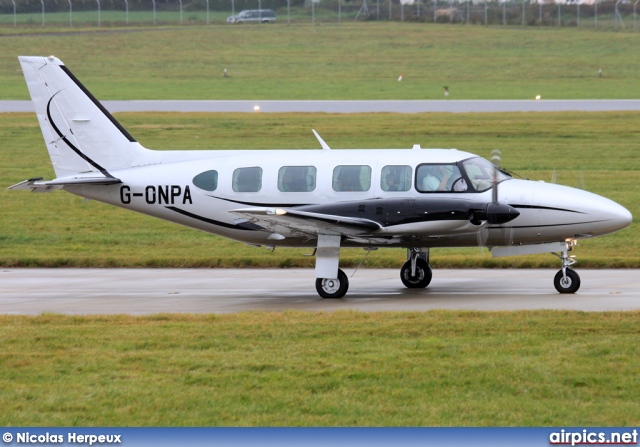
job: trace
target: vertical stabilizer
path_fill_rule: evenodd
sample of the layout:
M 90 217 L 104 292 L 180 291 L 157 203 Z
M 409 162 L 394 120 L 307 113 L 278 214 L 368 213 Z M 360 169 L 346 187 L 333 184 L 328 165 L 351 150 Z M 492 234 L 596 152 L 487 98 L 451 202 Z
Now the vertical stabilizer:
M 147 164 L 151 162 L 153 152 L 143 148 L 75 77 L 60 60 L 52 56 L 46 57 L 30 57 L 20 56 L 19 59 L 51 160 L 58 178 L 85 172 L 100 172 L 106 177 L 112 177 L 109 171 Z

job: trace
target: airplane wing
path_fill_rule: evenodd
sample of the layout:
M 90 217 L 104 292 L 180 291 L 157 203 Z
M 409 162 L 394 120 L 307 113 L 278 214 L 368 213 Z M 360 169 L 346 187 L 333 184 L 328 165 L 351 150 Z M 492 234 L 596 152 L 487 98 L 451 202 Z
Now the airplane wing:
M 43 177 L 29 179 L 11 186 L 6 189 L 11 190 L 25 190 L 35 192 L 49 192 L 63 188 L 64 186 L 79 185 L 108 185 L 122 183 L 119 179 L 100 176 L 96 177 L 79 177 L 68 177 L 46 181 L 42 181 Z
M 380 224 L 369 219 L 348 217 L 283 208 L 248 208 L 244 209 L 231 210 L 230 212 L 264 228 L 284 236 L 298 236 L 303 235 L 316 237 L 318 234 L 335 235 L 356 236 L 369 233 L 382 228 Z

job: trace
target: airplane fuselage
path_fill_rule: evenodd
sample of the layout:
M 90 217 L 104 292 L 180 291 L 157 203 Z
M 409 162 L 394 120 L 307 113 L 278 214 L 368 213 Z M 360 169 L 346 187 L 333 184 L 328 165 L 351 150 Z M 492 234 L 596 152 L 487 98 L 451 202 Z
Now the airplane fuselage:
M 111 171 L 123 183 L 109 186 L 82 185 L 65 187 L 72 193 L 251 244 L 274 246 L 314 246 L 315 242 L 291 229 L 281 228 L 278 232 L 261 230 L 231 212 L 252 207 L 267 208 L 296 208 L 330 215 L 335 214 L 371 220 L 380 224 L 380 228 L 372 229 L 362 241 L 355 237 L 344 241 L 343 246 L 394 246 L 453 247 L 478 246 L 479 232 L 484 246 L 542 243 L 597 236 L 616 231 L 629 212 L 609 199 L 578 189 L 543 182 L 506 178 L 499 183 L 499 201 L 517 209 L 519 216 L 504 224 L 471 223 L 470 214 L 491 202 L 492 190 L 478 191 L 468 187 L 466 191 L 420 191 L 416 188 L 419 166 L 436 164 L 453 164 L 474 158 L 474 154 L 451 149 L 395 149 L 391 150 L 316 150 L 176 151 L 160 152 L 161 160 L 156 164 Z M 315 177 L 309 191 L 286 191 L 279 182 L 282 170 L 291 167 L 314 168 Z M 353 167 L 370 173 L 370 179 L 356 191 L 335 190 L 335 170 L 344 166 Z M 399 166 L 410 173 L 401 191 L 387 189 L 382 176 L 384 171 Z M 250 191 L 239 191 L 233 180 L 238 169 L 261 169 Z M 217 185 L 204 189 L 193 182 L 202 173 L 216 171 Z

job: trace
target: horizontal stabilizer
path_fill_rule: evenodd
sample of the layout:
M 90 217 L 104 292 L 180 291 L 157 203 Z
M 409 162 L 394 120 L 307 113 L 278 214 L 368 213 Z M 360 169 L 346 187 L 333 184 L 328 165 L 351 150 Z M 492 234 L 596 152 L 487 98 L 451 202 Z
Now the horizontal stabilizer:
M 23 190 L 35 192 L 49 192 L 63 188 L 64 186 L 81 185 L 109 185 L 122 183 L 121 180 L 115 178 L 99 177 L 94 176 L 90 177 L 74 176 L 76 177 L 67 177 L 46 181 L 42 181 L 43 177 L 29 179 L 14 185 L 7 188 L 9 190 Z

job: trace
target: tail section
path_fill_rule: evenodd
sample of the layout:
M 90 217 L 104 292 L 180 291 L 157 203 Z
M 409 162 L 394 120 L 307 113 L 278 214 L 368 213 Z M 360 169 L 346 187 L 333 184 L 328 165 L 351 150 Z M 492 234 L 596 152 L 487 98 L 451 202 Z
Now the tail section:
M 20 56 L 19 58 L 48 151 L 57 177 L 61 178 L 80 173 L 100 173 L 106 178 L 113 178 L 109 171 L 136 166 L 149 164 L 153 152 L 142 147 L 77 79 L 60 60 L 52 56 L 46 57 L 30 57 Z

